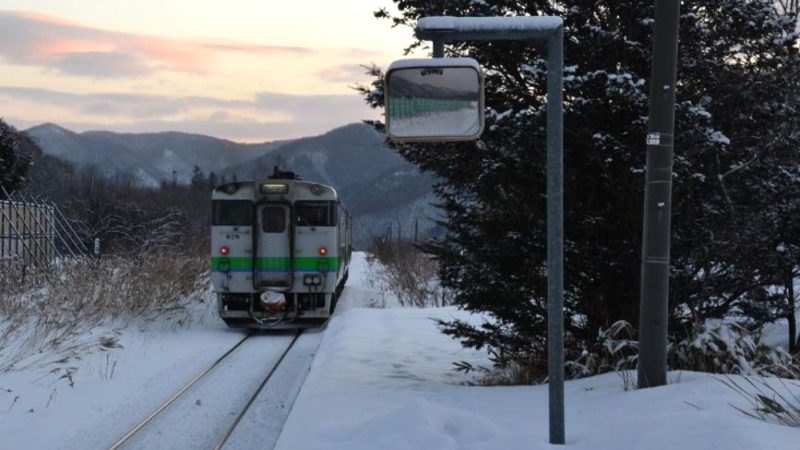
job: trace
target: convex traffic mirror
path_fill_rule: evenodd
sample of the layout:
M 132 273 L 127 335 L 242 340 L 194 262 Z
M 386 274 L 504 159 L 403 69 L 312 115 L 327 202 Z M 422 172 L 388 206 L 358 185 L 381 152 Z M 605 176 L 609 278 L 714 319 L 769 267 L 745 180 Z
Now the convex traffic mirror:
M 406 59 L 393 62 L 387 71 L 385 79 L 386 129 L 391 140 L 401 142 L 433 142 L 467 140 L 475 140 L 482 134 L 484 123 L 483 75 L 476 60 L 469 58 L 436 58 L 432 59 Z

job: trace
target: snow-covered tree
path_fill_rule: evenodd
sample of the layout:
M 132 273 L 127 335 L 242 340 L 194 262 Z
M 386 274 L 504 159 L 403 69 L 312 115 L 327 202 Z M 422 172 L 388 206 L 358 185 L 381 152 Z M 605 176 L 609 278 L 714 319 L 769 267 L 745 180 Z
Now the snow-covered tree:
M 206 176 L 202 170 L 198 165 L 193 166 L 192 176 L 190 182 L 190 186 L 194 189 L 202 190 L 206 186 L 207 182 Z
M 26 136 L 4 121 L 0 118 L 0 186 L 11 192 L 19 188 L 25 184 L 31 164 L 31 156 L 32 146 L 36 145 Z
M 774 231 L 767 217 L 800 217 L 800 204 L 780 199 L 797 192 L 800 140 L 797 131 L 798 111 L 791 97 L 797 86 L 798 49 L 794 15 L 765 0 L 701 0 L 683 3 L 681 12 L 674 171 L 671 306 L 674 332 L 710 317 L 717 317 L 758 302 L 776 266 L 758 263 L 778 244 L 754 238 Z M 569 0 L 551 1 L 397 0 L 398 16 L 382 10 L 375 13 L 397 25 L 413 26 L 419 17 L 437 15 L 467 16 L 560 15 L 565 20 L 565 293 L 567 342 L 573 349 L 619 319 L 638 323 L 639 286 L 645 147 L 654 5 L 652 1 Z M 545 129 L 546 70 L 542 52 L 524 42 L 497 41 L 448 44 L 446 54 L 475 57 L 486 71 L 487 130 L 477 143 L 396 146 L 402 155 L 442 181 L 435 187 L 446 216 L 447 235 L 429 247 L 441 261 L 441 281 L 455 292 L 456 302 L 468 310 L 489 312 L 496 321 L 480 327 L 457 321 L 443 324 L 443 330 L 470 346 L 489 346 L 498 354 L 535 368 L 544 363 L 546 328 Z M 382 105 L 382 84 L 362 88 L 369 105 Z M 786 248 L 799 242 L 796 234 L 781 236 Z

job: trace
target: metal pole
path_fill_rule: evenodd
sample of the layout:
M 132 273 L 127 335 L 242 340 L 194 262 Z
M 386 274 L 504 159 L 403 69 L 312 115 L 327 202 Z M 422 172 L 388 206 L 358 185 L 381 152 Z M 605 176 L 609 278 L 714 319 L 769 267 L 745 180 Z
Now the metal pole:
M 444 44 L 443 40 L 439 39 L 435 39 L 432 41 L 433 47 L 433 57 L 436 58 L 443 58 L 444 56 Z
M 562 76 L 563 68 L 563 28 L 559 27 L 548 41 L 547 52 L 547 250 L 548 284 L 548 339 L 549 407 L 549 435 L 551 444 L 565 444 L 564 408 L 564 360 L 563 345 L 564 341 L 563 288 L 563 113 L 562 108 L 563 86 Z
M 655 0 L 655 22 L 650 93 L 649 128 L 648 126 L 643 228 L 640 298 L 638 388 L 644 388 L 665 385 L 667 370 L 666 358 L 668 322 L 669 266 L 672 167 L 673 155 L 674 115 L 680 0 Z
M 563 21 L 557 17 L 438 17 L 420 19 L 417 24 L 416 37 L 433 41 L 434 57 L 442 57 L 443 47 L 440 41 L 489 40 L 521 40 L 547 43 L 547 214 L 548 322 L 549 423 L 551 444 L 565 444 L 564 407 L 564 372 L 563 335 L 564 331 L 563 296 L 563 79 Z

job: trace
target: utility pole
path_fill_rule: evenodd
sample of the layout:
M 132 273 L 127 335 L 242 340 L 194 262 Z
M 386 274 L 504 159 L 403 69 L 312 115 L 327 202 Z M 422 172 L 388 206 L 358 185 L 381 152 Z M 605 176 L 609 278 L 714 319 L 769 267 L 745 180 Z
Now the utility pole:
M 668 313 L 670 229 L 676 69 L 677 61 L 680 0 L 655 0 L 655 26 L 654 31 L 647 145 L 640 297 L 638 388 L 666 385 L 667 366 L 666 361 Z

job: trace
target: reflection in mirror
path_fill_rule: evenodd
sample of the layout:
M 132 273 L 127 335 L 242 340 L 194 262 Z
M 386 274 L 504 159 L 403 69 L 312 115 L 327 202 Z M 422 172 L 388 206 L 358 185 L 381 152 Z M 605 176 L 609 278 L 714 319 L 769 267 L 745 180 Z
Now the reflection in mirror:
M 483 129 L 483 111 L 482 78 L 477 63 L 464 66 L 465 59 L 459 59 L 461 66 L 447 66 L 448 59 L 424 60 L 413 67 L 390 67 L 386 80 L 386 122 L 389 135 L 392 139 L 406 142 L 427 141 L 463 140 L 478 139 Z M 420 65 L 427 62 L 427 66 Z

